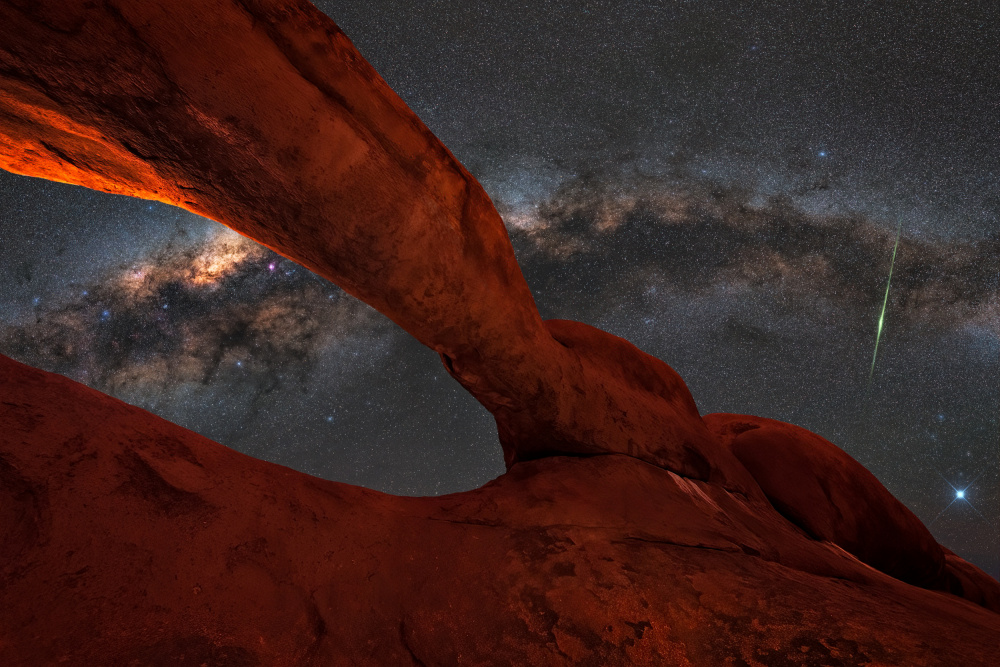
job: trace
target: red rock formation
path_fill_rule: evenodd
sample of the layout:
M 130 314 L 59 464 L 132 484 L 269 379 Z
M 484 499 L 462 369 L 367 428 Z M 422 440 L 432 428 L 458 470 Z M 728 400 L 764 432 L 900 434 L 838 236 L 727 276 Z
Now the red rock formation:
M 828 441 L 802 428 L 774 420 L 744 415 L 714 414 L 704 417 L 708 426 L 748 469 L 776 509 L 814 538 L 834 543 L 873 567 L 905 581 L 923 586 L 933 586 L 941 582 L 945 564 L 945 553 L 918 518 L 890 494 L 872 474 L 846 453 Z
M 684 478 L 628 456 L 554 457 L 517 463 L 505 475 L 477 490 L 434 498 L 403 498 L 318 479 L 247 457 L 88 388 L 0 357 L 0 559 L 0 664 L 16 666 L 55 664 L 94 665 L 496 664 L 539 665 L 988 665 L 1000 641 L 1000 616 L 958 597 L 909 585 L 872 569 L 830 543 L 814 541 L 763 503 L 708 483 Z
M 331 20 L 301 0 L 0 0 L 0 165 L 12 171 L 175 204 L 228 225 L 319 273 L 375 307 L 441 355 L 447 368 L 496 418 L 507 463 L 550 453 L 626 453 L 688 476 L 716 481 L 749 494 L 760 493 L 744 469 L 706 433 L 683 382 L 675 378 L 670 399 L 621 382 L 591 346 L 561 346 L 543 324 L 515 260 L 503 223 L 480 185 L 390 89 Z M 651 359 L 625 344 L 618 355 L 635 352 L 632 367 Z
M 657 664 L 981 664 L 998 645 L 999 616 L 955 596 L 912 586 L 880 571 L 927 586 L 941 584 L 986 606 L 995 605 L 996 582 L 933 543 L 918 522 L 851 459 L 812 434 L 760 419 L 742 432 L 728 416 L 703 422 L 683 382 L 671 368 L 612 335 L 574 322 L 541 322 L 497 213 L 478 184 L 372 70 L 332 22 L 299 0 L 0 0 L 0 163 L 13 171 L 169 202 L 218 220 L 315 270 L 376 307 L 440 354 L 448 370 L 494 414 L 510 472 L 479 490 L 440 498 L 398 498 L 316 479 L 250 459 L 74 383 L 0 359 L 0 664 L 328 664 L 332 663 Z M 782 490 L 774 474 L 799 474 L 799 483 Z M 828 480 L 840 477 L 853 492 L 830 491 Z
M 774 420 L 746 415 L 712 414 L 704 418 L 710 429 L 750 471 L 772 504 L 779 512 L 814 538 L 835 544 L 869 565 L 898 579 L 923 587 L 948 590 L 1000 613 L 1000 585 L 976 568 L 967 571 L 965 562 L 952 562 L 953 554 L 940 546 L 919 519 L 899 501 L 863 466 L 829 441 L 800 427 Z

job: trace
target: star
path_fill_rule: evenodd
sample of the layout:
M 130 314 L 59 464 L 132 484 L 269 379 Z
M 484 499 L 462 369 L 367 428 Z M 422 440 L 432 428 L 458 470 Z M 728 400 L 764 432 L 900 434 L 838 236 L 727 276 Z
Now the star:
M 964 488 L 960 489 L 951 484 L 939 471 L 938 474 L 954 491 L 955 495 L 953 499 L 927 526 L 929 528 L 953 505 L 957 502 L 961 501 L 968 505 L 978 515 L 985 520 L 985 518 L 979 511 L 966 497 L 966 491 L 971 488 L 983 473 L 978 475 L 970 482 Z

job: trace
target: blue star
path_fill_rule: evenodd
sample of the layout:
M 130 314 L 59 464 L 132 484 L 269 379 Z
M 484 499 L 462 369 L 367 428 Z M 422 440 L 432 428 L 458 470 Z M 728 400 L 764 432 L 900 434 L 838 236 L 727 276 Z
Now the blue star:
M 982 476 L 982 472 L 964 487 L 960 489 L 951 484 L 939 471 L 939 476 L 952 488 L 955 493 L 953 500 L 927 525 L 928 528 L 934 524 L 953 504 L 960 501 L 966 504 L 982 518 L 985 520 L 985 518 L 979 511 L 966 497 L 967 490 L 973 486 L 978 479 Z

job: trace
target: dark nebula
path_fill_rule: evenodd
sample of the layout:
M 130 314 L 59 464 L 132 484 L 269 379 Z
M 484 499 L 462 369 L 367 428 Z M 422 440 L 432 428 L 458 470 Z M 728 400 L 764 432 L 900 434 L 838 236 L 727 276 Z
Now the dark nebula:
M 339 288 L 249 240 L 221 228 L 216 234 L 195 245 L 174 240 L 140 262 L 106 271 L 97 281 L 77 287 L 75 297 L 52 306 L 37 304 L 28 322 L 2 329 L 0 345 L 11 354 L 31 364 L 46 367 L 109 393 L 142 391 L 168 393 L 184 385 L 230 384 L 251 401 L 280 389 L 306 383 L 322 351 L 386 328 L 384 320 L 365 304 L 347 297 Z

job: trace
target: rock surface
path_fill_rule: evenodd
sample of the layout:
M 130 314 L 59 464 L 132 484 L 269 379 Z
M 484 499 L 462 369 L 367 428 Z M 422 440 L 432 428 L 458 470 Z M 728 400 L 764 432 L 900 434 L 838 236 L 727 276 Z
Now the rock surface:
M 374 71 L 331 20 L 302 0 L 0 0 L 0 165 L 8 170 L 171 203 L 221 222 L 321 274 L 384 313 L 441 356 L 447 368 L 496 418 L 507 463 L 557 451 L 564 454 L 624 453 L 688 476 L 716 481 L 746 493 L 760 493 L 741 465 L 705 431 L 683 382 L 673 382 L 669 399 L 621 382 L 593 347 L 560 345 L 542 321 L 516 261 L 501 218 L 479 184 Z M 616 345 L 619 355 L 633 353 L 632 367 L 651 359 L 627 344 Z
M 532 665 L 988 665 L 1000 643 L 1000 615 L 950 594 L 915 587 L 874 570 L 832 544 L 813 540 L 763 502 L 623 456 L 555 457 L 517 463 L 503 476 L 475 491 L 433 498 L 398 497 L 318 479 L 248 457 L 76 383 L 0 357 L 0 593 L 0 665 L 148 665 L 509 664 Z
M 481 187 L 375 73 L 330 20 L 300 0 L 0 0 L 0 165 L 17 172 L 168 202 L 220 221 L 322 274 L 376 307 L 440 354 L 448 371 L 495 415 L 509 472 L 478 490 L 436 498 L 400 498 L 321 480 L 249 458 L 80 385 L 0 358 L 0 665 L 115 665 L 475 664 L 922 665 L 987 664 L 1000 645 L 997 582 L 933 542 L 926 530 L 859 465 L 819 436 L 776 422 L 728 414 L 703 421 L 685 385 L 673 370 L 620 338 L 576 322 L 542 321 L 516 263 L 502 222 Z
M 755 478 L 774 508 L 813 538 L 836 544 L 869 565 L 896 578 L 922 587 L 948 590 L 1000 613 L 1000 585 L 981 571 L 965 571 L 966 564 L 952 561 L 953 554 L 939 545 L 921 521 L 889 492 L 867 469 L 831 442 L 798 426 L 760 417 L 720 413 L 707 415 L 704 419 L 711 431 L 728 447 Z
M 941 579 L 945 561 L 944 552 L 918 518 L 890 494 L 871 473 L 832 443 L 802 428 L 774 420 L 744 415 L 715 414 L 704 417 L 709 427 L 749 470 L 776 509 L 814 538 L 834 543 L 873 567 L 905 581 L 924 586 L 933 586 Z

